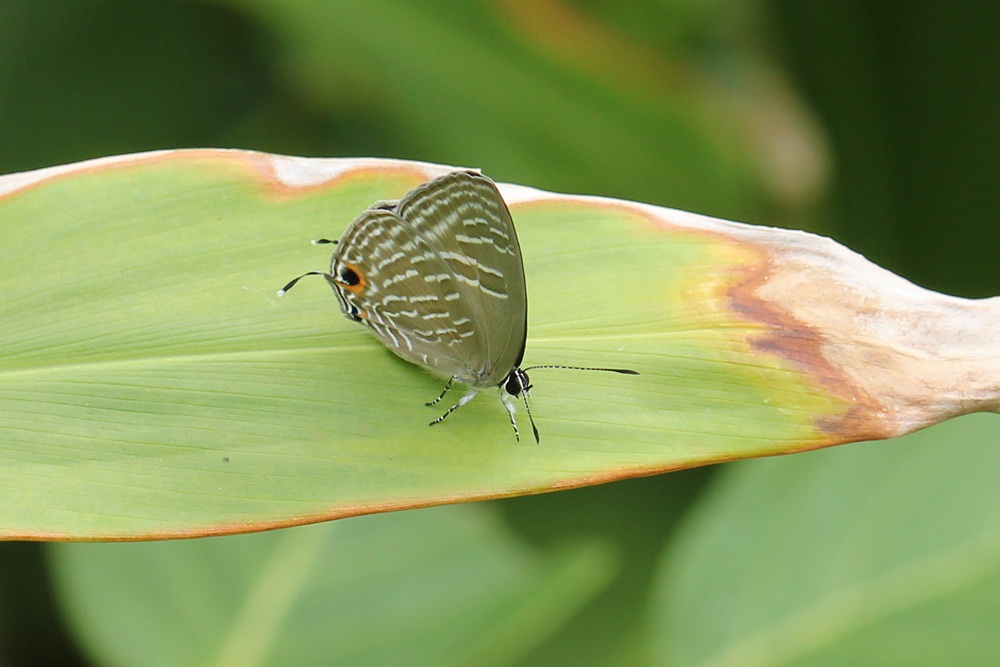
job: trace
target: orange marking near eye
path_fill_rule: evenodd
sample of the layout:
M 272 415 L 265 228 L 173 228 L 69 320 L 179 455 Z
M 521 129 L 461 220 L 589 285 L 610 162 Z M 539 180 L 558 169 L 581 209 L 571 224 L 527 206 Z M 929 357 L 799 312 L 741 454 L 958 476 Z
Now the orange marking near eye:
M 337 276 L 337 282 L 340 287 L 355 294 L 360 294 L 367 284 L 364 275 L 357 268 L 350 264 L 344 263 L 345 271 L 341 271 L 341 275 Z M 342 280 L 347 273 L 351 277 L 356 277 L 357 281 L 352 283 Z

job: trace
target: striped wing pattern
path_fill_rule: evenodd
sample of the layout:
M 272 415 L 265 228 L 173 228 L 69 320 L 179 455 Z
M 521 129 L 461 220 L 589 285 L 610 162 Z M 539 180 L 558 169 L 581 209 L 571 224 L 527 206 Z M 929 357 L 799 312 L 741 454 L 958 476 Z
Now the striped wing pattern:
M 526 335 L 526 294 L 521 253 L 509 211 L 491 180 L 472 172 L 454 172 L 417 187 L 396 204 L 389 202 L 376 204 L 351 224 L 334 253 L 328 278 L 347 317 L 369 326 L 385 345 L 400 357 L 476 388 L 498 385 L 521 363 Z

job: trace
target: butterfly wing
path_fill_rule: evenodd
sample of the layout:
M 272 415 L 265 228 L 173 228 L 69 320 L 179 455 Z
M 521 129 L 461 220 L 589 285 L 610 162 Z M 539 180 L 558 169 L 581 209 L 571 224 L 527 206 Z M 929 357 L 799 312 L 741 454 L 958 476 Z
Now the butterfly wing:
M 520 364 L 525 347 L 527 308 L 525 279 L 521 252 L 511 216 L 495 185 L 489 178 L 475 172 L 454 172 L 415 188 L 399 202 L 395 212 L 412 227 L 419 238 L 427 243 L 448 268 L 450 296 L 462 304 L 462 311 L 473 320 L 476 334 L 465 339 L 460 347 L 472 376 L 459 378 L 475 386 L 496 385 L 505 379 L 511 370 Z
M 334 253 L 328 278 L 347 317 L 367 325 L 392 352 L 409 361 L 477 387 L 497 385 L 522 360 L 526 329 L 526 299 L 521 255 L 509 212 L 491 180 L 474 173 L 455 172 L 415 188 L 394 208 L 381 202 L 352 223 Z

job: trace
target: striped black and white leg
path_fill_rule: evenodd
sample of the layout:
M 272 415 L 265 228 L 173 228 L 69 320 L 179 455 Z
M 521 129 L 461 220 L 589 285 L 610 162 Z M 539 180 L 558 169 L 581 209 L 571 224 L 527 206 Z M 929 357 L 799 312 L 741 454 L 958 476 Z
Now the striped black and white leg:
M 472 400 L 477 395 L 477 390 L 474 389 L 464 396 L 455 404 L 439 417 L 432 421 L 429 425 L 432 426 L 441 422 L 456 410 Z

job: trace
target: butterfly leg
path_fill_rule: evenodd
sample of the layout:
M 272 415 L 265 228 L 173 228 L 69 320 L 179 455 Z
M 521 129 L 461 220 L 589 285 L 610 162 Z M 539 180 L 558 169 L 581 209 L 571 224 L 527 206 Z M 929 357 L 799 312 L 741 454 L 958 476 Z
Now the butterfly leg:
M 509 415 L 511 424 L 514 431 L 516 440 L 519 441 L 519 430 L 516 422 L 515 415 L 516 407 L 510 399 L 510 396 L 502 389 L 500 389 L 500 398 Z
M 515 418 L 516 406 L 512 396 L 502 387 L 500 387 L 500 397 L 503 404 L 508 412 L 515 435 L 516 440 L 519 441 L 519 430 Z M 526 412 L 530 422 L 536 444 L 540 444 L 540 438 L 538 430 L 533 420 L 528 401 L 528 391 L 531 387 L 527 386 L 520 394 L 524 402 Z
M 440 395 L 435 399 L 430 402 L 425 403 L 426 406 L 431 406 L 435 405 L 440 402 L 451 388 L 453 382 L 455 378 L 453 377 L 448 380 L 443 389 Z
M 429 425 L 432 426 L 442 421 L 453 412 L 473 399 L 477 395 L 477 390 L 473 389 L 459 400 L 456 404 L 450 407 L 444 414 L 432 421 Z

